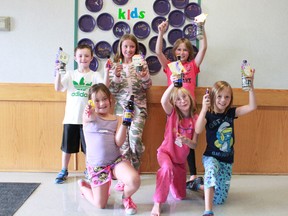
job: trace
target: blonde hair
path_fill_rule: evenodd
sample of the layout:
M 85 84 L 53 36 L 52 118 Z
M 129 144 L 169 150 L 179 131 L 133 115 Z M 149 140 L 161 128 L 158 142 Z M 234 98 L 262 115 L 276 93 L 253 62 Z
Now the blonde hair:
M 187 49 L 188 49 L 189 55 L 187 61 L 192 61 L 190 60 L 194 59 L 194 51 L 193 46 L 190 41 L 186 38 L 180 38 L 176 40 L 172 49 L 173 56 L 176 61 L 177 59 L 177 55 L 176 57 L 175 53 L 180 44 L 184 43 Z
M 122 53 L 122 43 L 126 40 L 130 40 L 135 43 L 136 48 L 135 53 L 135 54 L 139 54 L 139 45 L 137 39 L 134 35 L 130 34 L 126 34 L 122 36 L 118 44 L 117 52 L 114 57 L 114 62 L 118 62 L 119 60 L 124 58 L 123 54 Z
M 178 107 L 176 105 L 176 101 L 179 94 L 179 92 L 181 92 L 185 95 L 187 95 L 190 101 L 189 116 L 189 117 L 193 117 L 197 110 L 197 106 L 195 101 L 191 95 L 189 91 L 182 87 L 180 88 L 174 87 L 170 95 L 170 103 L 172 104 L 176 111 L 179 119 L 179 121 L 183 119 L 185 117 Z
M 233 91 L 231 86 L 228 82 L 224 81 L 217 81 L 213 86 L 209 94 L 210 98 L 211 105 L 209 109 L 210 112 L 215 112 L 214 107 L 215 107 L 216 99 L 217 96 L 219 92 L 220 92 L 225 88 L 229 89 L 229 90 L 231 94 L 231 99 L 229 104 L 225 110 L 224 114 L 225 113 L 226 113 L 228 109 L 230 109 L 233 103 Z

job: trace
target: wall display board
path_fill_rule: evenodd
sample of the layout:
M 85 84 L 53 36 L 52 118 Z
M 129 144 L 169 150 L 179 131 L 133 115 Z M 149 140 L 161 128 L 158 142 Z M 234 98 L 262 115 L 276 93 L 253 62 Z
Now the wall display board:
M 119 40 L 125 33 L 131 33 L 135 35 L 139 43 L 141 52 L 145 57 L 154 80 L 159 76 L 159 82 L 166 80 L 163 74 L 157 72 L 161 71 L 161 66 L 155 54 L 155 48 L 158 31 L 158 25 L 162 22 L 168 19 L 169 25 L 163 39 L 163 52 L 165 49 L 168 58 L 172 60 L 171 52 L 167 52 L 166 48 L 173 47 L 173 43 L 180 37 L 184 37 L 188 38 L 196 49 L 198 42 L 196 38 L 196 32 L 195 25 L 193 20 L 195 16 L 201 14 L 201 1 L 177 0 L 157 0 L 153 1 L 137 0 L 115 0 L 111 1 L 97 0 L 88 0 L 84 1 L 77 1 L 78 7 L 77 18 L 75 24 L 77 31 L 77 37 L 75 37 L 75 44 L 87 44 L 93 47 L 95 60 L 90 68 L 97 68 L 97 71 L 102 72 L 108 55 L 111 57 L 116 53 Z M 95 65 L 96 60 L 97 64 Z

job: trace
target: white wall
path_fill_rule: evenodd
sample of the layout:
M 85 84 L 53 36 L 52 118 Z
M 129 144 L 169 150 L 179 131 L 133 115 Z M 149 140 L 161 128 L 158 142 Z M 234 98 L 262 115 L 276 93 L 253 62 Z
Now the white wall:
M 240 73 L 240 64 L 243 59 L 247 59 L 256 69 L 255 87 L 260 88 L 287 89 L 288 85 L 287 70 L 288 27 L 286 23 L 288 16 L 286 12 L 287 5 L 286 0 L 277 0 L 273 1 L 263 0 L 244 1 L 240 0 L 229 0 L 207 1 L 202 0 L 202 10 L 208 14 L 206 29 L 208 37 L 208 48 L 206 56 L 201 66 L 201 72 L 199 76 L 199 86 L 210 86 L 217 80 L 226 80 L 231 83 L 233 87 L 240 87 L 241 82 Z M 10 16 L 12 20 L 12 28 L 10 32 L 0 31 L 0 82 L 41 83 L 52 83 L 56 49 L 60 46 L 73 56 L 74 42 L 74 0 L 25 0 L 21 1 L 13 0 L 1 0 L 0 7 L 0 16 Z M 147 12 L 144 21 L 150 23 L 156 15 L 153 10 L 154 1 L 142 0 L 129 0 L 128 4 L 122 7 L 124 9 L 137 7 Z M 85 33 L 78 31 L 79 40 L 84 37 L 92 38 L 95 43 L 101 40 L 105 40 L 112 44 L 117 38 L 113 35 L 112 31 L 106 32 L 96 28 L 92 33 Z M 100 13 L 105 12 L 112 14 L 116 23 L 118 7 L 110 0 L 104 0 L 104 5 Z M 99 13 L 91 13 L 85 7 L 85 0 L 79 0 L 79 16 L 87 13 L 97 18 Z M 154 85 L 166 85 L 164 73 L 160 72 L 152 77 Z M 145 44 L 148 52 L 146 56 L 155 55 L 149 51 L 148 45 L 149 39 L 157 34 L 152 31 L 147 39 L 138 41 Z M 129 20 L 130 27 L 139 20 Z M 73 69 L 73 63 L 71 59 L 68 68 Z M 103 66 L 103 62 L 101 61 L 99 71 Z M 175 9 L 172 5 L 171 10 Z

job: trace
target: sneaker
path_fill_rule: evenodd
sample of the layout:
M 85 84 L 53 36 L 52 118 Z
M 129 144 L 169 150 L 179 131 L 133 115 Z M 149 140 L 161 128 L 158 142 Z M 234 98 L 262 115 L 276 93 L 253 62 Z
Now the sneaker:
M 60 184 L 64 183 L 68 176 L 68 171 L 63 169 L 58 173 L 58 174 L 55 180 L 55 184 Z
M 204 184 L 204 179 L 201 177 L 197 177 L 196 179 L 189 181 L 186 182 L 186 189 L 188 189 L 194 191 L 198 191 L 199 187 Z
M 118 181 L 114 188 L 116 189 L 114 190 L 120 191 L 124 191 L 124 185 L 125 187 L 124 183 Z
M 131 197 L 127 198 L 122 199 L 123 204 L 125 209 L 126 214 L 131 215 L 133 215 L 137 213 L 137 208 L 136 204 L 132 201 Z

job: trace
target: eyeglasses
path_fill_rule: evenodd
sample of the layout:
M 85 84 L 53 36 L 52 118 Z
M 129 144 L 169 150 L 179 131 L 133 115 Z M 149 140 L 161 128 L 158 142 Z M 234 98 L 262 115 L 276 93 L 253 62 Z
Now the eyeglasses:
M 178 132 L 181 134 L 193 134 L 191 133 L 195 130 L 194 129 L 190 127 L 188 128 L 183 128 L 182 126 L 178 126 Z

